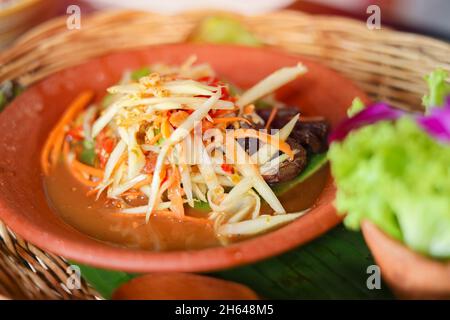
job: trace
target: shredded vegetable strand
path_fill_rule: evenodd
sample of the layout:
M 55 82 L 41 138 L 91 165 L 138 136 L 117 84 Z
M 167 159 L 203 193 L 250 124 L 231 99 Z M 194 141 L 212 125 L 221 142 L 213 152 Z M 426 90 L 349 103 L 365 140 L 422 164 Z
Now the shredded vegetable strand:
M 257 163 L 262 165 L 271 159 L 278 150 L 278 149 L 269 144 L 264 144 L 258 151 L 251 155 L 251 163 Z M 294 128 L 298 120 L 300 115 L 298 114 L 292 118 L 289 122 L 274 135 L 276 137 L 281 141 L 285 141 L 289 136 Z
M 47 174 L 63 152 L 64 163 L 75 179 L 88 188 L 87 195 L 97 194 L 97 201 L 105 190 L 105 197 L 119 208 L 115 213 L 119 215 L 144 216 L 147 222 L 152 214 L 169 215 L 182 221 L 188 219 L 199 221 L 213 227 L 219 240 L 226 243 L 238 235 L 249 236 L 261 233 L 294 220 L 307 211 L 288 213 L 262 175 L 274 174 L 283 161 L 292 160 L 297 150 L 293 150 L 286 141 L 300 118 L 298 114 L 274 135 L 255 130 L 265 124 L 256 111 L 254 102 L 270 94 L 307 71 L 300 63 L 293 67 L 280 68 L 239 96 L 231 85 L 217 78 L 213 69 L 207 64 L 194 64 L 196 57 L 191 55 L 181 66 L 155 64 L 141 71 L 126 73 L 117 85 L 111 86 L 101 106 L 95 104 L 89 105 L 94 93 L 90 91 L 82 92 L 70 105 L 50 134 L 43 149 L 40 160 L 43 172 Z M 199 204 L 209 206 L 210 210 L 203 219 L 189 217 L 191 211 L 185 211 L 185 204 L 195 208 Z M 283 104 L 271 97 L 274 106 L 265 125 L 266 131 L 270 128 Z M 243 141 L 258 142 L 258 149 L 248 151 L 241 145 Z M 261 215 L 261 206 L 263 200 L 271 207 L 273 213 Z M 147 205 L 142 205 L 141 200 L 147 201 Z
M 265 96 L 279 88 L 285 84 L 292 81 L 300 75 L 305 73 L 308 69 L 300 63 L 296 66 L 292 67 L 287 67 L 279 69 L 259 82 L 243 94 L 241 96 L 236 103 L 241 109 L 245 106 L 255 101 L 260 98 Z
M 266 201 L 277 214 L 283 214 L 286 212 L 283 207 L 281 203 L 272 190 L 262 177 L 255 165 L 251 164 L 250 160 L 248 155 L 238 143 L 233 139 L 234 143 L 229 143 L 231 139 L 227 139 L 226 147 L 228 152 L 225 154 L 230 155 L 236 155 L 239 160 L 236 166 L 242 175 L 246 177 L 253 177 L 254 181 L 254 187 L 258 192 L 262 198 Z M 233 161 L 234 159 L 230 159 Z
M 302 212 L 271 216 L 272 215 L 262 215 L 255 219 L 251 220 L 234 223 L 225 224 L 220 227 L 218 231 L 220 235 L 224 236 L 243 235 L 255 235 L 269 230 L 280 225 L 285 224 L 298 218 L 306 213 L 308 211 L 302 211 Z
M 64 127 L 70 123 L 75 117 L 79 113 L 87 106 L 92 99 L 95 94 L 91 91 L 84 91 L 77 96 L 69 106 L 48 137 L 41 154 L 41 166 L 45 174 L 48 174 L 51 166 L 55 164 L 60 154 L 64 139 Z M 49 163 L 49 156 L 51 153 L 51 160 Z
M 198 109 L 191 114 L 181 126 L 176 129 L 166 141 L 163 146 L 158 156 L 156 164 L 155 173 L 152 181 L 147 213 L 146 220 L 148 220 L 150 216 L 152 210 L 157 200 L 156 197 L 159 187 L 160 183 L 159 172 L 160 171 L 165 158 L 171 146 L 176 143 L 179 142 L 190 133 L 194 127 L 195 123 L 200 122 L 211 109 L 214 104 L 219 100 L 221 93 L 222 92 L 218 91 L 210 98 Z

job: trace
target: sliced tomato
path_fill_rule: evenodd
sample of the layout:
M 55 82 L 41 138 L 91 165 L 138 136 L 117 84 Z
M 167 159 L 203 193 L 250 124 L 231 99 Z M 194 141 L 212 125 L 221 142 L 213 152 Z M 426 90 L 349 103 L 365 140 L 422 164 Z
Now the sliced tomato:
M 222 170 L 229 173 L 233 173 L 234 171 L 234 169 L 232 165 L 228 164 L 222 164 L 221 166 Z
M 111 153 L 114 149 L 116 142 L 117 141 L 113 138 L 108 136 L 105 132 L 106 131 L 102 131 L 97 135 L 96 140 L 96 146 L 95 150 L 97 154 L 99 160 L 100 168 L 104 168 L 108 160 Z

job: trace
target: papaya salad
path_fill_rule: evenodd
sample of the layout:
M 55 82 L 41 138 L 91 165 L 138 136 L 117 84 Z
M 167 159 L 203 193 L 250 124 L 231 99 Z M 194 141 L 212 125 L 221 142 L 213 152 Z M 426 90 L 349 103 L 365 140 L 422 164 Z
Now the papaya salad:
M 304 179 L 306 171 L 311 172 L 311 165 L 323 164 L 325 160 L 316 161 L 327 149 L 328 124 L 321 116 L 304 117 L 297 107 L 293 108 L 275 99 L 274 91 L 308 71 L 302 64 L 279 69 L 245 91 L 219 78 L 208 63 L 196 63 L 196 57 L 189 57 L 182 65 L 155 64 L 133 72 L 126 72 L 118 84 L 109 87 L 103 100 L 96 103 L 92 91 L 81 92 L 67 109 L 49 135 L 41 155 L 41 164 L 44 175 L 50 177 L 62 166 L 79 185 L 90 206 L 100 203 L 114 209 L 108 214 L 118 219 L 140 217 L 142 224 L 148 224 L 159 216 L 169 216 L 180 222 L 201 222 L 209 227 L 221 244 L 263 233 L 295 220 L 305 214 L 309 209 L 287 210 L 281 200 L 282 194 Z

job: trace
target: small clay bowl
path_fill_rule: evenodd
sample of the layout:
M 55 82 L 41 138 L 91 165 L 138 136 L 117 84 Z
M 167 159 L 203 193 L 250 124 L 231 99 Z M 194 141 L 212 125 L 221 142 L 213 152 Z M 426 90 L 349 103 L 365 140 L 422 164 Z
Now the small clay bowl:
M 368 221 L 364 221 L 362 225 L 362 229 L 365 240 L 369 247 L 374 257 L 376 262 L 380 267 L 382 276 L 389 286 L 399 298 L 406 299 L 450 299 L 450 262 L 442 262 L 428 258 L 411 250 L 401 243 L 387 235 L 372 223 Z
M 332 205 L 335 194 L 335 187 L 330 176 L 313 209 L 303 217 L 277 230 L 258 237 L 228 246 L 194 251 L 156 252 L 123 248 L 96 240 L 85 235 L 63 222 L 47 203 L 39 161 L 41 149 L 48 134 L 70 102 L 83 90 L 90 89 L 95 91 L 99 100 L 105 93 L 105 89 L 118 81 L 125 70 L 133 70 L 156 62 L 181 63 L 190 55 L 196 54 L 200 62 L 209 62 L 219 75 L 244 88 L 249 87 L 280 67 L 291 66 L 301 61 L 308 67 L 309 73 L 280 89 L 278 95 L 280 99 L 292 105 L 300 106 L 304 115 L 323 115 L 333 126 L 344 118 L 348 107 L 356 95 L 368 102 L 365 94 L 344 77 L 318 64 L 301 57 L 269 49 L 229 46 L 180 44 L 149 47 L 133 51 L 114 53 L 56 73 L 28 89 L 0 114 L 0 208 L 0 218 L 13 230 L 25 239 L 43 249 L 81 263 L 103 268 L 134 272 L 176 271 L 180 272 L 211 271 L 246 264 L 276 255 L 312 240 L 333 227 L 341 221 Z
M 244 285 L 233 282 L 205 276 L 195 274 L 181 273 L 152 273 L 135 278 L 120 286 L 113 294 L 113 300 L 255 300 L 259 298 L 256 293 Z

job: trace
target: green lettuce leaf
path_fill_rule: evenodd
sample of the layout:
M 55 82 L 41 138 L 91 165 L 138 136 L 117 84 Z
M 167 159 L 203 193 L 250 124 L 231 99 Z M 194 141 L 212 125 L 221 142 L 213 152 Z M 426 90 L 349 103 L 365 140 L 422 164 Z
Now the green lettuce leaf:
M 139 69 L 133 71 L 130 76 L 132 80 L 136 81 L 143 77 L 148 76 L 151 72 L 150 68 L 148 67 L 143 67 Z
M 362 100 L 358 97 L 356 97 L 352 102 L 352 104 L 347 111 L 347 115 L 349 118 L 352 117 L 361 111 L 365 108 L 365 106 Z
M 425 107 L 427 112 L 432 107 L 442 106 L 447 95 L 450 95 L 450 84 L 445 81 L 448 77 L 447 72 L 441 69 L 437 69 L 427 76 L 424 77 L 428 85 L 429 90 L 429 94 L 424 96 L 422 102 Z
M 241 24 L 238 20 L 224 16 L 212 16 L 207 18 L 202 22 L 192 38 L 193 42 L 215 43 L 219 44 L 228 43 L 239 44 L 249 46 L 260 46 L 261 42 Z
M 438 258 L 450 258 L 450 146 L 437 142 L 419 128 L 415 121 L 409 117 L 403 117 L 394 123 L 383 121 L 362 128 L 353 132 L 341 143 L 332 143 L 329 152 L 332 172 L 338 188 L 335 205 L 340 213 L 348 213 L 344 221 L 346 226 L 352 229 L 359 229 L 360 223 L 363 219 L 371 220 L 388 234 L 402 241 L 413 250 Z

